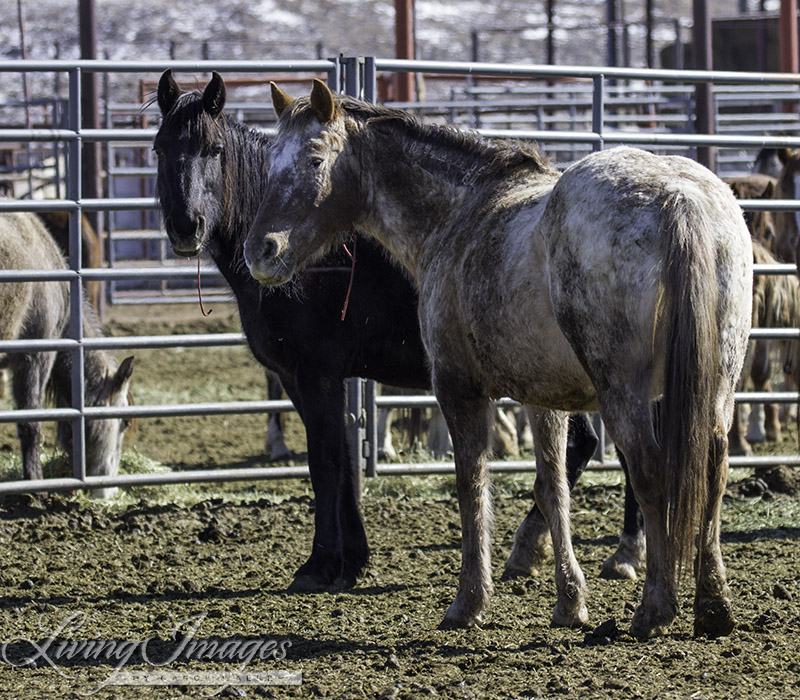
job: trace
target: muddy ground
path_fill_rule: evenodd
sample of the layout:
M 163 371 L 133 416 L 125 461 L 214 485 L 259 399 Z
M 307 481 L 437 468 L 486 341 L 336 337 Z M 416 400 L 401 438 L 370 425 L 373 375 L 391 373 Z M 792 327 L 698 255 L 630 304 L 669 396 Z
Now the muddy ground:
M 362 506 L 372 549 L 371 563 L 354 590 L 289 596 L 285 590 L 309 550 L 314 506 L 308 480 L 129 490 L 110 503 L 93 502 L 78 494 L 6 498 L 0 505 L 0 540 L 4 565 L 0 571 L 0 698 L 181 698 L 185 697 L 478 698 L 789 698 L 800 696 L 800 499 L 786 478 L 754 482 L 749 471 L 733 472 L 723 511 L 723 547 L 738 625 L 731 637 L 712 641 L 692 638 L 691 585 L 682 585 L 681 614 L 668 637 L 638 642 L 626 634 L 642 582 L 608 582 L 596 577 L 602 561 L 613 549 L 622 523 L 623 490 L 618 473 L 593 473 L 576 488 L 573 504 L 575 548 L 592 590 L 588 629 L 551 629 L 549 624 L 555 593 L 550 569 L 537 578 L 501 582 L 502 567 L 515 527 L 531 505 L 532 475 L 495 477 L 494 601 L 482 629 L 443 631 L 436 629 L 455 592 L 460 559 L 458 518 L 452 477 L 381 478 L 367 481 Z M 124 459 L 125 470 L 263 465 L 264 419 L 260 415 L 142 420 Z M 242 349 L 136 351 L 135 394 L 138 403 L 263 398 L 263 374 Z M 216 303 L 212 316 L 204 320 L 195 308 L 117 309 L 108 320 L 114 334 L 234 330 L 237 322 L 227 306 Z M 301 685 L 189 685 L 205 673 L 237 670 L 301 672 Z M 18 449 L 12 427 L 0 425 L 0 458 L 10 461 Z M 305 460 L 301 425 L 290 419 L 288 439 L 298 465 Z M 114 686 L 120 671 L 148 672 L 138 685 Z M 173 685 L 150 685 L 158 673 Z M 794 432 L 779 449 L 792 451 Z

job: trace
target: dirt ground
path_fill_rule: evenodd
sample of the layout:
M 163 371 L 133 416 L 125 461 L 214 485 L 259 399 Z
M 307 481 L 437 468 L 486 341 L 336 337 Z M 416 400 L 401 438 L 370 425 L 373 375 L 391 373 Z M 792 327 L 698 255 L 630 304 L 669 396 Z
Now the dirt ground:
M 441 632 L 437 627 L 455 593 L 460 562 L 459 521 L 452 477 L 380 478 L 366 481 L 362 509 L 373 556 L 356 589 L 291 596 L 284 591 L 310 549 L 314 509 L 308 480 L 131 489 L 106 504 L 75 495 L 8 497 L 0 505 L 0 698 L 199 698 L 203 697 L 458 698 L 788 698 L 800 696 L 800 501 L 795 472 L 780 470 L 759 480 L 739 469 L 732 475 L 723 509 L 723 547 L 738 625 L 730 637 L 712 641 L 692 638 L 691 584 L 682 583 L 681 614 L 669 635 L 645 643 L 626 634 L 642 583 L 599 580 L 600 562 L 613 550 L 622 524 L 623 490 L 619 473 L 594 472 L 577 486 L 572 507 L 576 553 L 591 584 L 590 625 L 585 629 L 552 629 L 549 624 L 555 593 L 551 569 L 534 578 L 502 582 L 500 576 L 515 527 L 532 504 L 532 475 L 493 477 L 496 518 L 493 555 L 496 589 L 491 610 L 480 629 Z M 124 457 L 125 470 L 263 465 L 264 416 L 141 420 Z M 264 374 L 242 348 L 137 351 L 134 390 L 137 404 L 263 398 Z M 211 304 L 215 312 L 205 320 L 196 307 L 116 308 L 107 325 L 113 335 L 237 330 L 236 316 L 226 304 Z M 291 685 L 230 684 L 231 677 L 200 675 L 235 671 L 300 673 L 303 682 Z M 290 418 L 287 438 L 298 464 L 306 462 L 301 424 Z M 0 425 L 0 457 L 9 460 L 18 449 L 13 428 Z M 793 451 L 793 431 L 779 450 Z M 267 677 L 284 683 L 299 677 Z

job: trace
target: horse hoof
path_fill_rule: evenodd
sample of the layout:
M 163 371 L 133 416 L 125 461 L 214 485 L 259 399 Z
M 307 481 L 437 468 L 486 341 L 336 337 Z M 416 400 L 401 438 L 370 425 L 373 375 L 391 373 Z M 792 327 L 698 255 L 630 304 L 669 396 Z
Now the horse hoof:
M 699 637 L 704 636 L 710 638 L 715 638 L 729 636 L 735 627 L 735 619 L 733 615 L 731 603 L 725 600 L 713 600 L 700 606 L 696 613 L 694 623 L 694 636 Z
M 456 615 L 452 615 L 448 612 L 437 628 L 441 630 L 451 630 L 462 629 L 480 626 L 483 618 L 479 615 L 476 616 L 460 617 Z
M 663 636 L 667 633 L 675 615 L 666 617 L 648 613 L 640 604 L 635 613 L 631 624 L 630 633 L 633 637 L 640 640 L 644 640 L 659 636 Z
M 581 604 L 578 608 L 572 611 L 561 610 L 558 605 L 555 606 L 551 621 L 551 627 L 581 627 L 587 624 L 589 619 L 587 604 Z
M 272 462 L 286 460 L 291 458 L 292 454 L 290 450 L 284 445 L 282 448 L 273 446 L 272 449 L 267 450 L 268 457 L 268 461 Z
M 357 575 L 349 575 L 343 574 L 335 579 L 328 590 L 346 590 L 355 587 L 357 580 Z
M 318 578 L 308 575 L 297 575 L 289 586 L 286 592 L 293 593 L 312 593 L 325 592 L 329 590 L 331 586 L 331 582 L 321 580 Z
M 603 562 L 599 576 L 604 579 L 611 580 L 637 580 L 637 572 L 635 566 L 628 562 L 618 561 L 613 554 Z
M 501 580 L 505 581 L 531 577 L 536 578 L 540 576 L 538 569 L 534 568 L 530 568 L 526 570 L 510 567 L 507 565 L 504 570 L 503 574 L 501 576 Z

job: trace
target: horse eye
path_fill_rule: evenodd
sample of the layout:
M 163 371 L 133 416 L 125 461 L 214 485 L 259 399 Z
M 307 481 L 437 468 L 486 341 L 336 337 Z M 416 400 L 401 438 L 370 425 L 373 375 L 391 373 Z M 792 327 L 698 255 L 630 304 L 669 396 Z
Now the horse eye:
M 163 156 L 163 151 L 159 148 L 154 146 L 152 150 L 159 159 Z
M 311 157 L 309 161 L 310 165 L 313 169 L 319 169 L 324 162 L 324 158 L 317 156 Z
M 212 157 L 216 157 L 220 156 L 223 150 L 224 149 L 220 146 L 215 146 L 210 149 L 209 154 Z

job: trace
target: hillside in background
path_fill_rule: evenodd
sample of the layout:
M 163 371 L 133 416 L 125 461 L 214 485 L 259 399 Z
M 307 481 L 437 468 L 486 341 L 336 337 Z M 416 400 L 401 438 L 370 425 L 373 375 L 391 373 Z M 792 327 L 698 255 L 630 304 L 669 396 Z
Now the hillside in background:
M 194 0 L 137 0 L 96 0 L 99 56 L 114 59 L 293 59 L 326 57 L 338 54 L 394 56 L 394 0 L 210 0 L 199 3 Z M 546 0 L 495 0 L 490 3 L 479 0 L 416 0 L 416 30 L 418 58 L 461 61 L 472 59 L 473 31 L 477 30 L 480 61 L 543 63 L 546 59 Z M 556 0 L 556 61 L 563 65 L 606 65 L 605 0 Z M 78 58 L 78 0 L 22 0 L 29 59 Z M 684 41 L 690 36 L 691 0 L 655 0 L 657 49 L 674 41 L 676 22 L 683 25 Z M 629 65 L 644 67 L 644 0 L 619 0 L 619 18 L 629 23 Z M 5 58 L 20 58 L 20 38 L 16 12 L 7 15 L 0 28 L 0 44 Z M 711 9 L 714 17 L 736 15 L 742 0 L 715 0 Z M 0 81 L 0 101 L 21 97 L 19 76 Z M 33 95 L 52 93 L 52 80 L 33 75 Z M 766 9 L 777 9 L 778 0 L 770 0 Z

